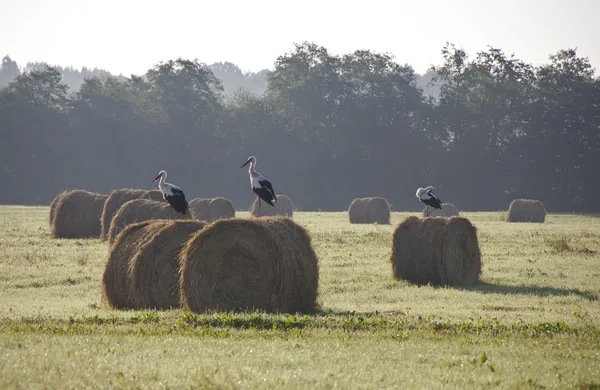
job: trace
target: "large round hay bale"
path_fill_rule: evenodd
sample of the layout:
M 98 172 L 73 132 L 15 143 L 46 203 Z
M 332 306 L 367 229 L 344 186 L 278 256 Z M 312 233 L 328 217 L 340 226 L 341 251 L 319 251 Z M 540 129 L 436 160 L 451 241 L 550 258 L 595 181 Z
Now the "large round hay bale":
M 169 219 L 173 220 L 186 219 L 191 219 L 191 213 L 188 211 L 185 215 L 177 212 L 166 202 L 160 202 L 148 199 L 134 199 L 126 203 L 117 211 L 112 220 L 108 235 L 108 242 L 111 246 L 116 237 L 127 225 L 138 222 L 157 219 Z
M 460 217 L 442 218 L 430 218 L 422 219 L 412 216 L 403 221 L 394 232 L 391 260 L 393 272 L 396 279 L 407 280 L 417 284 L 448 285 L 468 285 L 478 282 L 481 274 L 481 258 L 476 229 L 468 219 Z
M 293 218 L 293 204 L 290 198 L 286 195 L 281 195 L 277 194 L 277 200 L 275 206 L 271 206 L 262 201 L 261 202 L 261 209 L 259 209 L 258 202 L 258 198 L 255 199 L 250 208 L 250 212 L 253 217 L 285 216 L 289 218 Z
M 190 208 L 195 219 L 205 221 L 214 221 L 219 219 L 235 217 L 235 210 L 232 202 L 228 199 L 221 197 L 215 198 L 196 198 L 189 202 Z
M 541 223 L 545 222 L 546 212 L 544 204 L 538 200 L 520 199 L 516 199 L 511 202 L 509 207 L 506 219 L 506 222 L 528 222 Z
M 101 230 L 100 219 L 105 200 L 107 199 L 107 195 L 98 194 L 82 190 L 75 190 L 67 193 L 62 196 L 55 208 L 51 229 L 51 235 L 55 238 L 100 238 Z
M 180 306 L 179 280 L 180 270 L 180 260 L 179 256 L 182 249 L 192 235 L 202 229 L 207 224 L 201 221 L 185 220 L 183 221 L 171 221 L 166 224 L 140 247 L 130 263 L 131 287 L 132 299 L 134 307 L 139 309 L 150 308 L 163 310 Z
M 459 216 L 459 212 L 454 204 L 448 203 L 442 203 L 442 209 L 440 210 L 429 207 L 429 217 L 446 217 Z M 427 217 L 427 207 L 423 211 L 423 217 Z
M 102 233 L 101 237 L 103 240 L 107 240 L 112 219 L 120 207 L 128 201 L 136 199 L 151 199 L 157 201 L 163 201 L 163 197 L 161 192 L 157 190 L 127 189 L 120 189 L 112 191 L 105 203 L 101 219 Z
M 164 227 L 170 221 L 164 220 L 156 220 L 152 221 L 145 221 L 127 226 L 119 235 L 115 243 L 110 249 L 104 272 L 102 281 L 101 304 L 109 307 L 121 309 L 134 308 L 131 290 L 131 283 L 130 264 L 135 255 L 143 244 Z
M 71 191 L 63 191 L 54 198 L 50 206 L 49 219 L 49 226 L 51 231 L 54 219 L 55 212 L 58 205 L 63 196 L 69 193 Z
M 384 198 L 378 197 L 368 197 L 366 198 L 355 198 L 351 204 L 348 211 L 350 223 L 355 224 L 370 224 L 374 223 L 383 224 L 390 224 L 391 209 L 389 203 Z
M 181 275 L 180 282 L 181 302 L 183 307 L 194 312 L 256 310 L 272 313 L 309 313 L 315 310 L 318 284 L 318 260 L 311 245 L 310 237 L 304 229 L 290 219 L 281 217 L 273 218 L 241 219 L 225 219 L 214 222 L 199 232 L 189 240 L 181 254 Z

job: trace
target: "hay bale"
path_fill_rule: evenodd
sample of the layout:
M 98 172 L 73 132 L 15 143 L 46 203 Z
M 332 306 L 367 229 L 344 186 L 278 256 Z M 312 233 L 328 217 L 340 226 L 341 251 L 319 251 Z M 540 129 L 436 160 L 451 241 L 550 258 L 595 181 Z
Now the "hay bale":
M 164 227 L 170 221 L 164 220 L 155 220 L 153 221 L 146 221 L 129 225 L 119 235 L 115 243 L 110 249 L 104 272 L 102 281 L 101 300 L 101 305 L 121 309 L 134 308 L 131 291 L 130 292 L 131 285 L 130 264 L 135 255 L 143 244 Z
M 516 199 L 511 202 L 509 207 L 506 219 L 506 222 L 526 222 L 541 223 L 545 222 L 546 212 L 547 214 L 544 204 L 538 200 L 520 199 Z
M 442 210 L 437 209 L 429 208 L 429 217 L 446 217 L 459 216 L 459 213 L 455 205 L 448 203 L 442 203 Z M 427 217 L 427 207 L 423 211 L 423 217 Z
M 199 221 L 187 220 L 185 221 L 170 221 L 163 226 L 150 238 L 144 244 L 140 244 L 139 249 L 132 259 L 129 265 L 131 284 L 132 303 L 135 308 L 142 309 L 146 308 L 163 309 L 176 308 L 180 306 L 179 281 L 180 266 L 179 255 L 182 249 L 192 235 L 204 227 L 206 223 Z
M 100 219 L 107 195 L 98 194 L 82 190 L 75 190 L 64 194 L 55 206 L 54 214 L 51 227 L 51 235 L 55 238 L 100 238 L 101 230 Z
M 366 198 L 357 198 L 352 201 L 348 211 L 350 223 L 355 224 L 370 224 L 374 223 L 383 224 L 390 224 L 391 209 L 389 204 L 386 199 L 379 197 L 368 197 Z
M 128 201 L 136 199 L 151 199 L 157 201 L 164 201 L 161 191 L 156 190 L 126 189 L 119 189 L 111 192 L 111 193 L 105 203 L 101 219 L 102 234 L 101 236 L 102 240 L 107 240 L 112 219 L 120 207 Z
M 309 313 L 315 310 L 318 284 L 318 260 L 312 248 L 310 237 L 304 229 L 289 218 L 276 217 L 274 218 L 240 219 L 225 219 L 214 222 L 199 232 L 189 240 L 181 254 L 181 273 L 180 282 L 181 302 L 183 307 L 194 312 L 220 311 L 259 310 L 271 313 Z
M 250 212 L 253 217 L 285 216 L 289 218 L 293 218 L 293 204 L 290 198 L 286 195 L 277 194 L 277 200 L 274 207 L 261 201 L 263 209 L 259 210 L 258 202 L 258 198 L 255 199 L 250 208 Z
M 195 219 L 205 221 L 214 221 L 219 219 L 235 217 L 235 210 L 231 201 L 222 197 L 218 197 L 216 198 L 205 198 L 207 199 L 197 198 L 193 199 L 189 204 L 190 208 Z
M 184 215 L 177 212 L 166 202 L 160 202 L 148 199 L 134 199 L 126 203 L 117 211 L 112 220 L 108 235 L 108 242 L 111 246 L 117 236 L 127 225 L 138 222 L 159 219 L 169 219 L 173 220 L 186 219 L 191 219 L 192 217 L 189 211 Z
M 420 285 L 431 283 L 433 285 L 466 285 L 478 283 L 481 272 L 481 258 L 476 229 L 468 219 L 460 217 L 442 218 L 430 218 L 422 219 L 412 216 L 403 221 L 394 232 L 391 260 L 393 272 L 396 279 L 407 280 Z
M 71 191 L 63 191 L 54 198 L 50 206 L 49 219 L 49 223 L 50 231 L 52 228 L 56 208 L 58 205 L 63 196 L 69 193 Z

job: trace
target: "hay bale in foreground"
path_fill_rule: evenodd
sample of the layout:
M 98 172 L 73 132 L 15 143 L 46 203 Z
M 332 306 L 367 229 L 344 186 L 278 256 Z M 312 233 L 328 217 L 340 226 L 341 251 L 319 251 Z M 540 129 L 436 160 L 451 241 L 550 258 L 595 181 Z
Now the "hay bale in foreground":
M 455 205 L 450 203 L 442 203 L 442 210 L 437 209 L 429 208 L 429 217 L 446 217 L 459 216 L 459 213 Z M 423 211 L 423 217 L 427 217 L 427 207 Z
M 401 223 L 394 232 L 391 260 L 393 272 L 396 279 L 407 280 L 420 285 L 431 283 L 433 285 L 466 285 L 478 283 L 481 272 L 481 258 L 476 229 L 468 219 L 460 217 L 442 218 L 430 218 L 422 219 L 412 216 Z
M 119 233 L 124 230 L 126 226 L 138 222 L 159 219 L 169 219 L 173 220 L 186 219 L 192 219 L 191 214 L 189 211 L 184 215 L 177 212 L 166 202 L 162 202 L 146 199 L 135 199 L 126 203 L 117 211 L 112 220 L 108 235 L 108 242 L 111 246 Z
M 180 263 L 179 256 L 182 249 L 192 235 L 205 227 L 206 223 L 200 221 L 186 220 L 184 221 L 170 221 L 163 226 L 150 238 L 140 246 L 130 263 L 131 289 L 133 307 L 138 309 L 151 308 L 161 310 L 180 307 L 179 279 L 180 271 Z
M 81 190 L 74 190 L 63 195 L 55 206 L 54 214 L 51 227 L 51 234 L 53 238 L 100 238 L 101 230 L 100 219 L 107 195 L 99 194 Z
M 190 208 L 195 219 L 205 221 L 214 221 L 219 219 L 235 217 L 235 210 L 232 202 L 228 199 L 221 197 L 215 198 L 196 198 L 189 202 Z
M 49 225 L 50 231 L 52 228 L 56 208 L 58 205 L 63 196 L 69 193 L 71 191 L 63 191 L 54 198 L 50 206 L 49 219 Z
M 157 201 L 164 201 L 161 191 L 156 190 L 126 189 L 119 189 L 112 191 L 105 203 L 101 218 L 102 234 L 101 236 L 102 240 L 107 240 L 112 219 L 120 207 L 128 201 L 136 199 L 151 199 Z
M 199 232 L 189 240 L 181 254 L 181 273 L 180 282 L 181 302 L 183 307 L 194 312 L 221 311 L 259 310 L 271 313 L 309 313 L 315 310 L 318 285 L 318 260 L 311 246 L 311 239 L 305 230 L 289 218 L 276 217 L 274 218 L 240 219 L 227 219 L 216 221 Z
M 391 209 L 389 204 L 386 199 L 379 197 L 367 197 L 365 198 L 357 198 L 352 201 L 348 211 L 350 223 L 355 224 L 370 224 L 374 223 L 383 224 L 390 224 Z
M 511 202 L 509 207 L 506 219 L 506 222 L 526 222 L 541 223 L 545 222 L 546 212 L 547 214 L 544 204 L 538 200 L 520 199 L 516 199 Z
M 162 219 L 161 220 L 147 221 L 129 225 L 117 238 L 116 242 L 110 249 L 102 280 L 101 305 L 119 309 L 134 308 L 131 291 L 131 285 L 130 264 L 135 255 L 143 244 L 170 222 Z
M 286 195 L 281 195 L 277 194 L 277 200 L 274 207 L 269 205 L 262 201 L 261 210 L 259 210 L 258 202 L 258 198 L 255 199 L 250 208 L 250 212 L 253 217 L 286 216 L 284 217 L 293 218 L 293 204 L 290 198 Z

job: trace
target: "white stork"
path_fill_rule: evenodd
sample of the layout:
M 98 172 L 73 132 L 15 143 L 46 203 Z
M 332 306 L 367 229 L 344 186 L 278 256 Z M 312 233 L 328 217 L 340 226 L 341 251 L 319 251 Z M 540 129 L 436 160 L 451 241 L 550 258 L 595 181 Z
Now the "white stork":
M 256 159 L 254 156 L 250 156 L 248 159 L 240 168 L 242 168 L 248 164 L 250 164 L 249 169 L 249 173 L 251 185 L 253 192 L 257 195 L 259 204 L 259 210 L 261 210 L 261 199 L 273 207 L 277 200 L 271 183 L 267 179 L 254 169 L 256 163 Z
M 429 208 L 430 206 L 436 209 L 442 209 L 442 203 L 440 199 L 432 192 L 433 188 L 432 186 L 429 186 L 425 188 L 418 188 L 416 193 L 416 197 L 422 202 L 426 204 L 426 216 L 430 215 L 429 214 Z
M 159 184 L 159 188 L 163 195 L 163 197 L 172 207 L 176 211 L 182 214 L 186 214 L 189 208 L 188 203 L 182 190 L 178 186 L 165 182 L 167 175 L 166 171 L 161 170 L 158 175 L 154 178 L 153 183 L 160 178 Z

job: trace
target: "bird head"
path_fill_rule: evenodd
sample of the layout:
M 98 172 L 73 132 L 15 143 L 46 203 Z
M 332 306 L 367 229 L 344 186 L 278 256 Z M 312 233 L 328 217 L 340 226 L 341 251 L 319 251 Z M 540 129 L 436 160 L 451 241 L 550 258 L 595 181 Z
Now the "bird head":
M 250 163 L 255 164 L 256 160 L 257 159 L 253 156 L 250 156 L 248 159 L 240 168 L 242 168 L 248 164 Z
M 166 178 L 167 175 L 166 172 L 167 171 L 161 170 L 158 175 L 154 178 L 153 182 L 154 182 L 160 178 L 162 177 Z

